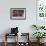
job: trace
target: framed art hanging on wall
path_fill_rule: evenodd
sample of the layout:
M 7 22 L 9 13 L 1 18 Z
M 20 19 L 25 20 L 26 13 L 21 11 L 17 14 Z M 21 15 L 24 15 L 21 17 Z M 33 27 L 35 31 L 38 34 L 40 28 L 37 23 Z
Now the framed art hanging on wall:
M 10 19 L 13 20 L 25 20 L 26 18 L 26 8 L 10 8 Z

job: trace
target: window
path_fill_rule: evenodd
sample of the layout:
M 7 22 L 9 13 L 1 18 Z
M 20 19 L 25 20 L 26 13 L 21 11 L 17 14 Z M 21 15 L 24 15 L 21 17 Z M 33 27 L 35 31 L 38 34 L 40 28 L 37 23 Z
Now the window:
M 37 15 L 40 17 L 46 17 L 46 0 L 37 0 Z

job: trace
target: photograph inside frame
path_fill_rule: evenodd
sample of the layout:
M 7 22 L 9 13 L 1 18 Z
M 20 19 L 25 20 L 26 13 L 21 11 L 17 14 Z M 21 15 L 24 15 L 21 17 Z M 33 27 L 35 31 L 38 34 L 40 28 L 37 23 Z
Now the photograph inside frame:
M 10 18 L 13 19 L 19 19 L 17 20 L 21 19 L 25 19 L 26 17 L 26 8 L 11 8 L 10 11 Z
M 22 17 L 24 13 L 24 10 L 13 10 L 13 17 Z

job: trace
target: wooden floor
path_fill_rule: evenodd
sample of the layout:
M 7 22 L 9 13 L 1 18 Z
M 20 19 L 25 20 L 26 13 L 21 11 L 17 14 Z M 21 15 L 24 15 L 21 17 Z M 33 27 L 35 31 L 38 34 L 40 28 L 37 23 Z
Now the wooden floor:
M 37 43 L 32 43 L 34 42 L 30 43 L 30 46 L 37 46 Z M 6 46 L 15 46 L 15 43 L 11 43 L 13 42 L 7 44 L 9 45 Z M 0 46 L 4 46 L 4 45 L 3 41 L 2 44 L 0 41 Z M 46 46 L 46 44 L 45 42 L 44 45 L 41 46 Z M 24 46 L 25 46 L 25 45 L 24 44 Z

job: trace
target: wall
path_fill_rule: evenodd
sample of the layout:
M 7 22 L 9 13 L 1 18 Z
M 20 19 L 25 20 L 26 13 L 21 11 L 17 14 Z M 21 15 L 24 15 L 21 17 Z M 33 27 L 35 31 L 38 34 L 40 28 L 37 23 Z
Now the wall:
M 32 23 L 33 24 L 36 24 L 36 0 L 0 0 L 0 34 L 2 34 L 6 32 L 10 32 L 10 30 L 7 30 L 12 27 L 17 27 L 15 26 L 19 27 L 19 32 L 29 32 L 31 37 L 32 37 L 32 32 L 33 32 L 31 28 Z M 26 8 L 26 20 L 10 20 L 10 8 Z

